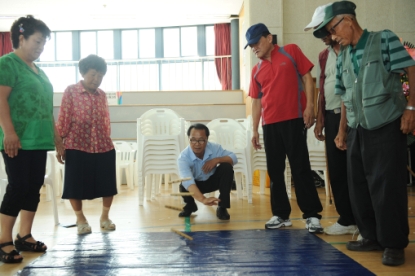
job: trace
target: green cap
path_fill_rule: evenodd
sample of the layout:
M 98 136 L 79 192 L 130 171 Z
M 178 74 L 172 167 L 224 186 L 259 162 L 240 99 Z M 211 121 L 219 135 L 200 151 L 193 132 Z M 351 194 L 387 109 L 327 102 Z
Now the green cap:
M 356 6 L 353 2 L 349 1 L 338 1 L 340 2 L 335 2 L 331 5 L 327 6 L 325 10 L 325 16 L 323 21 L 313 33 L 313 35 L 317 38 L 323 38 L 329 34 L 325 28 L 325 26 L 336 16 L 342 14 L 349 14 L 356 15 L 355 12 Z

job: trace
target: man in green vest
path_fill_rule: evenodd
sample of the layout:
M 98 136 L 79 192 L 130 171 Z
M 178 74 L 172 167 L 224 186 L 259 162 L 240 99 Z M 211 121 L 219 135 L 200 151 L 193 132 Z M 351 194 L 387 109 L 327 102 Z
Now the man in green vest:
M 319 90 L 317 118 L 314 133 L 317 140 L 325 141 L 325 145 L 330 183 L 334 199 L 335 206 L 339 216 L 337 222 L 330 226 L 324 228 L 324 233 L 330 235 L 337 235 L 354 234 L 358 232 L 352 210 L 347 179 L 347 161 L 346 152 L 341 150 L 336 147 L 335 138 L 338 132 L 341 116 L 341 95 L 335 95 L 336 69 L 336 61 L 340 50 L 340 46 L 336 41 L 332 40 L 330 32 L 326 32 L 326 36 L 321 39 L 327 47 L 319 53 L 316 77 L 316 86 Z M 317 7 L 310 23 L 305 27 L 304 31 L 317 28 L 323 22 L 325 15 L 325 8 L 332 3 Z
M 382 261 L 384 265 L 396 266 L 405 263 L 404 250 L 408 244 L 409 227 L 408 220 L 408 199 L 406 183 L 406 135 L 415 129 L 415 62 L 406 51 L 396 35 L 392 31 L 369 32 L 360 28 L 355 15 L 356 5 L 349 1 L 340 1 L 326 7 L 324 22 L 313 32 L 317 38 L 329 32 L 342 48 L 337 60 L 337 67 L 335 93 L 342 96 L 342 117 L 336 141 L 337 147 L 347 151 L 347 163 L 349 190 L 355 219 L 363 239 L 347 242 L 347 249 L 354 251 L 369 251 L 380 250 L 384 251 Z M 409 102 L 404 98 L 399 74 L 408 73 L 410 89 Z

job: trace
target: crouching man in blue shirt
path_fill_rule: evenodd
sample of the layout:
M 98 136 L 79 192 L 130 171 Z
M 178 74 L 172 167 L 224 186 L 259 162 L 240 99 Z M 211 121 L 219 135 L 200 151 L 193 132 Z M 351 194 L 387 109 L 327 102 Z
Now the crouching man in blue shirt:
M 237 163 L 237 159 L 235 154 L 222 148 L 219 144 L 208 142 L 209 132 L 208 127 L 202 124 L 195 124 L 190 126 L 187 132 L 189 139 L 189 146 L 182 151 L 178 158 L 178 165 L 181 178 L 192 178 L 189 180 L 183 181 L 180 186 L 180 192 L 191 192 L 194 196 L 182 196 L 186 204 L 183 209 L 179 214 L 179 217 L 189 217 L 192 213 L 198 210 L 195 199 L 208 206 L 218 205 L 216 214 L 219 219 L 224 220 L 229 220 L 230 216 L 227 210 L 230 206 L 230 196 L 233 180 L 233 165 Z M 211 197 L 207 198 L 203 195 L 217 190 L 220 192 L 219 198 Z

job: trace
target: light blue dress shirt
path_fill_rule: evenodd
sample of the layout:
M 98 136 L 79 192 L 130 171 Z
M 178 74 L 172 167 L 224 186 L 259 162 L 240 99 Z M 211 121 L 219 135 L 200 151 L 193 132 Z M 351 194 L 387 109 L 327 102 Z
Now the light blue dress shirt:
M 235 154 L 227 150 L 223 149 L 221 145 L 214 143 L 208 142 L 205 151 L 204 155 L 202 160 L 195 155 L 190 146 L 186 147 L 181 153 L 178 158 L 178 163 L 180 178 L 187 178 L 191 177 L 192 179 L 182 182 L 182 184 L 186 189 L 186 191 L 191 184 L 195 184 L 195 180 L 200 181 L 205 181 L 216 172 L 216 168 L 212 169 L 209 173 L 204 173 L 202 169 L 203 165 L 208 161 L 213 159 L 219 157 L 229 156 L 233 161 L 233 166 L 238 162 Z

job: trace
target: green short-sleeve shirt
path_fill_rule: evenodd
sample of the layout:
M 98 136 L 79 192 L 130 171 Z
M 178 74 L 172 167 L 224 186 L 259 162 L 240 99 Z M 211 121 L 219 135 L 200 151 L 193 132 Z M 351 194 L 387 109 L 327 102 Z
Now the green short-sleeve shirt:
M 48 78 L 42 70 L 38 67 L 38 75 L 14 53 L 10 53 L 0 58 L 0 85 L 11 87 L 12 89 L 8 99 L 11 117 L 14 128 L 19 138 L 23 150 L 54 150 L 54 145 L 53 95 L 53 88 Z M 3 141 L 5 136 L 0 126 L 0 150 L 4 149 Z

